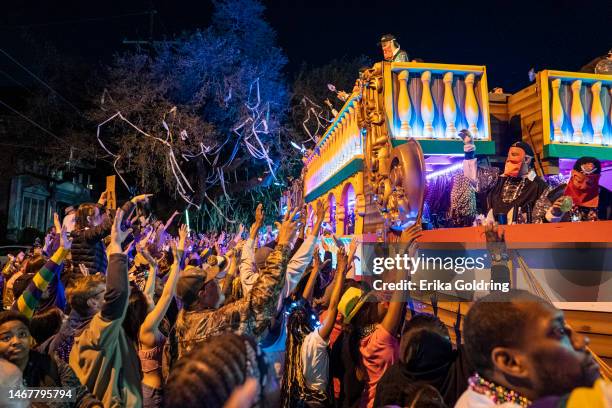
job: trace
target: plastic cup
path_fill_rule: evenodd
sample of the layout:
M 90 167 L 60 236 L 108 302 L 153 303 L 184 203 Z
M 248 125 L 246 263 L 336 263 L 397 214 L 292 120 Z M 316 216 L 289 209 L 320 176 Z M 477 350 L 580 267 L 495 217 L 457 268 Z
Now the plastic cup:
M 560 209 L 563 213 L 567 212 L 572 209 L 573 205 L 573 201 L 571 197 L 569 196 L 564 196 L 562 201 L 560 205 Z

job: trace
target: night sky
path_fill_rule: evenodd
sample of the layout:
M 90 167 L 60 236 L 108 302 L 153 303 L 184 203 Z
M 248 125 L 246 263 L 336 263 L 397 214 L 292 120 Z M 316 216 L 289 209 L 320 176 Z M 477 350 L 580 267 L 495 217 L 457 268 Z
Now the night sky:
M 321 65 L 335 58 L 351 58 L 362 54 L 378 60 L 383 58 L 376 42 L 383 33 L 394 33 L 411 58 L 419 57 L 428 62 L 487 65 L 490 90 L 498 85 L 511 92 L 515 92 L 528 84 L 527 73 L 530 67 L 575 71 L 595 57 L 605 54 L 612 46 L 612 0 L 502 1 L 477 2 L 409 1 L 269 0 L 264 2 L 267 8 L 266 17 L 278 34 L 278 42 L 289 58 L 287 73 L 290 78 L 304 62 L 311 65 Z M 151 7 L 158 11 L 154 19 L 154 39 L 171 38 L 175 33 L 207 26 L 213 5 L 208 1 L 175 0 L 171 1 L 50 1 L 4 2 L 0 22 L 1 47 L 29 67 L 36 62 L 18 33 L 25 30 L 33 39 L 43 38 L 56 46 L 63 52 L 83 57 L 93 65 L 109 63 L 113 53 L 126 49 L 122 39 L 147 39 L 149 35 L 149 16 L 145 14 Z M 11 83 L 4 74 L 29 81 L 0 54 L 0 85 Z

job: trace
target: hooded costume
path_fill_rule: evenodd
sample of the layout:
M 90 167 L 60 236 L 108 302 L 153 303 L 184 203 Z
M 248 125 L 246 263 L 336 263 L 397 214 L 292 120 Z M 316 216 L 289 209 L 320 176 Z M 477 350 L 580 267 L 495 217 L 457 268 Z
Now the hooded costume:
M 609 220 L 612 219 L 612 193 L 607 189 L 599 185 L 599 181 L 601 174 L 601 162 L 594 157 L 581 157 L 575 163 L 568 183 L 563 183 L 554 188 L 549 188 L 536 203 L 533 216 L 534 222 L 553 222 Z M 561 197 L 569 197 L 571 201 L 571 208 L 560 215 L 554 216 L 552 209 L 553 203 Z
M 471 142 L 472 137 L 467 130 L 462 130 L 459 135 L 465 139 L 469 138 L 464 145 L 465 154 L 463 175 L 455 176 L 451 193 L 451 204 L 450 215 L 455 226 L 470 226 L 476 214 L 465 214 L 465 208 L 457 208 L 457 203 L 470 201 L 469 196 L 477 201 L 477 211 L 486 214 L 491 211 L 494 217 L 498 214 L 505 214 L 514 209 L 514 216 L 520 208 L 523 212 L 532 212 L 536 202 L 546 189 L 547 185 L 543 179 L 537 176 L 533 170 L 521 175 L 521 171 L 526 157 L 534 158 L 534 152 L 529 145 L 521 141 L 516 142 L 510 147 L 504 168 L 503 175 L 491 167 L 478 168 L 475 153 L 475 145 Z M 470 182 L 465 184 L 465 179 Z

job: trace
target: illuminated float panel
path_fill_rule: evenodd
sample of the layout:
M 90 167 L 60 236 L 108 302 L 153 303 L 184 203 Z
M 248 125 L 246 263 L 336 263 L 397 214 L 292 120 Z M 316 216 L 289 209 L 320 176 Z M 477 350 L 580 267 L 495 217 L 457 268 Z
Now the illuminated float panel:
M 384 92 L 386 118 L 394 147 L 411 137 L 418 139 L 425 155 L 463 155 L 463 142 L 457 135 L 460 130 L 468 129 L 474 136 L 479 154 L 495 154 L 495 146 L 491 136 L 491 128 L 489 118 L 489 99 L 486 70 L 485 66 L 458 65 L 408 62 L 410 63 L 393 63 L 386 66 L 384 74 L 385 85 Z
M 511 120 L 520 120 L 523 140 L 533 145 L 535 150 L 543 159 L 545 174 L 556 174 L 560 171 L 560 159 L 576 159 L 583 156 L 592 156 L 604 161 L 612 160 L 612 109 L 612 76 L 548 70 L 537 73 L 536 82 L 508 98 L 508 112 Z
M 363 159 L 363 136 L 358 126 L 355 105 L 358 101 L 358 96 L 355 95 L 348 100 L 331 125 L 318 142 L 314 152 L 307 158 L 306 165 L 307 169 L 304 179 L 304 192 L 307 203 L 327 192 L 335 186 L 334 182 L 339 174 L 347 177 L 362 169 Z
M 378 119 L 384 123 L 386 130 L 382 135 L 387 138 L 392 146 L 398 146 L 413 137 L 418 141 L 426 157 L 427 170 L 433 177 L 457 170 L 463 154 L 463 143 L 457 133 L 462 129 L 470 129 L 474 136 L 479 154 L 495 154 L 495 144 L 491 136 L 486 68 L 482 66 L 417 63 L 404 63 L 384 63 L 376 88 L 364 87 L 363 94 L 355 93 L 350 96 L 330 126 L 322 136 L 311 155 L 306 158 L 304 180 L 304 201 L 308 203 L 318 199 L 335 200 L 335 209 L 328 214 L 327 219 L 338 234 L 351 234 L 364 232 L 363 218 L 368 214 L 374 215 L 375 209 L 371 204 L 370 190 L 364 174 L 365 155 L 370 147 L 365 145 L 369 135 L 360 126 L 360 115 L 370 115 L 370 111 L 362 106 L 362 97 L 378 101 L 382 115 Z M 346 200 L 347 191 L 351 192 L 351 198 Z

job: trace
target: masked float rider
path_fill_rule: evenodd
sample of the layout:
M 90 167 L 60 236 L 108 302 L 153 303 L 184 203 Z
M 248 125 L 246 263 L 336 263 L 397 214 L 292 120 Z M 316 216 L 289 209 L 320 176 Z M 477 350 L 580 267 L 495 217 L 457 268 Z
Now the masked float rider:
M 381 39 L 379 43 L 382 49 L 385 62 L 409 62 L 408 55 L 405 51 L 401 50 L 400 45 L 397 41 L 396 37 L 391 34 L 385 34 Z
M 550 188 L 536 203 L 533 216 L 534 222 L 556 222 L 608 220 L 612 219 L 612 192 L 599 184 L 601 173 L 601 164 L 598 159 L 591 157 L 582 157 L 576 161 L 571 172 L 570 180 L 566 183 L 561 184 L 555 188 Z
M 535 174 L 533 167 L 534 152 L 529 145 L 521 141 L 516 142 L 510 147 L 502 175 L 490 168 L 478 168 L 475 153 L 475 147 L 472 136 L 467 130 L 462 130 L 459 135 L 463 139 L 465 156 L 464 163 L 464 176 L 469 182 L 469 187 L 462 193 L 474 194 L 478 193 L 483 199 L 479 209 L 486 214 L 492 213 L 494 217 L 498 214 L 507 214 L 514 209 L 515 220 L 519 209 L 524 213 L 533 210 L 535 204 L 538 199 L 547 188 L 546 182 Z M 460 193 L 454 187 L 451 195 Z M 451 197 L 451 206 L 453 201 L 457 202 L 456 197 Z

